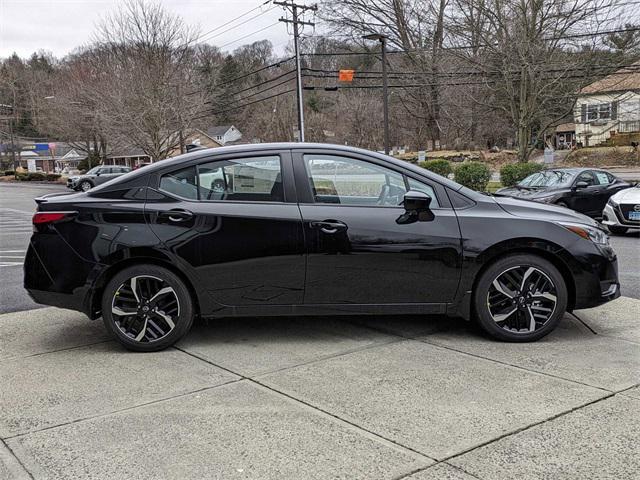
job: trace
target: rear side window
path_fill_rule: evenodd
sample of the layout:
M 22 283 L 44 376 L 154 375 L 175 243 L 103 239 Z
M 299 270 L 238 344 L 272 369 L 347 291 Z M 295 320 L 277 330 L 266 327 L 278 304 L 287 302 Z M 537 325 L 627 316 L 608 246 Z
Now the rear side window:
M 599 184 L 602 185 L 607 185 L 614 182 L 614 177 L 606 172 L 598 171 L 594 171 L 595 174 Z
M 164 191 L 186 199 L 197 200 L 198 198 L 198 190 L 196 176 L 196 167 L 190 167 L 166 174 L 161 177 L 160 184 L 160 189 Z
M 220 160 L 182 169 L 163 175 L 160 181 L 160 189 L 164 191 L 183 198 L 194 200 L 284 202 L 284 192 L 282 183 L 281 164 L 279 155 L 239 159 Z
M 222 160 L 198 165 L 198 177 L 200 189 L 201 200 L 231 201 L 251 201 L 284 202 L 284 192 L 283 188 L 280 157 L 276 155 L 258 157 Z

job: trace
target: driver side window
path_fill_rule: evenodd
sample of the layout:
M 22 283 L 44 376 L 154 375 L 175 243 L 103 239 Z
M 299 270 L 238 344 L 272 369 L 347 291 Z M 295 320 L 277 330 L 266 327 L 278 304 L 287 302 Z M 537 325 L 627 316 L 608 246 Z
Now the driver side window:
M 402 174 L 374 164 L 352 158 L 333 155 L 315 154 L 304 154 L 304 161 L 315 202 L 356 206 L 398 206 L 403 200 L 406 189 Z
M 576 183 L 581 182 L 585 182 L 590 186 L 596 185 L 596 181 L 594 176 L 592 172 L 590 171 L 583 171 L 578 177 L 576 181 Z

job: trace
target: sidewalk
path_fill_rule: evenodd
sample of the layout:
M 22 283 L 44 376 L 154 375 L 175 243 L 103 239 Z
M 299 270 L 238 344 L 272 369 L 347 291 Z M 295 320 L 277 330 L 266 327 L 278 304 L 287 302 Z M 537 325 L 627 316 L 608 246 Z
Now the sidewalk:
M 538 343 L 510 344 L 489 341 L 473 326 L 453 318 L 379 317 L 272 319 L 223 319 L 201 324 L 173 350 L 147 354 L 128 353 L 106 337 L 101 322 L 91 322 L 78 313 L 52 308 L 0 315 L 0 478 L 127 478 L 384 479 L 633 478 L 640 469 L 640 321 L 640 300 L 622 298 L 602 307 L 566 316 L 559 329 Z

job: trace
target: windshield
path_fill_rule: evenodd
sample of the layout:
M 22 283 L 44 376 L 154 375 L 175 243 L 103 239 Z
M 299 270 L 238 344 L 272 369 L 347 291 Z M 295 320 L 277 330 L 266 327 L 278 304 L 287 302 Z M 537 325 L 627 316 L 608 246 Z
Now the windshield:
M 92 174 L 93 174 L 97 173 L 100 168 L 101 167 L 97 166 L 91 169 L 86 173 L 87 175 Z
M 518 185 L 520 187 L 537 188 L 555 186 L 561 186 L 568 185 L 571 183 L 574 176 L 574 172 L 549 170 L 547 171 L 537 172 L 523 179 Z

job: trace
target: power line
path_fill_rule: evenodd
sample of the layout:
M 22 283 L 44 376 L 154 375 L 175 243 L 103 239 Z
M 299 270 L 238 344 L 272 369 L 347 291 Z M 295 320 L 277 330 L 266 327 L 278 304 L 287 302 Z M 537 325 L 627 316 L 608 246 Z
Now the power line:
M 241 98 L 228 103 L 219 105 L 223 107 L 226 106 L 231 105 L 236 102 L 241 102 L 247 99 L 263 93 L 274 89 L 293 80 L 292 77 L 284 80 L 252 94 L 246 95 Z M 212 104 L 217 102 L 212 101 L 208 101 L 204 104 Z M 295 71 L 293 70 L 287 73 L 288 74 L 292 73 Z M 256 87 L 251 87 L 254 88 Z
M 207 37 L 207 41 L 211 41 L 214 38 L 218 37 L 223 34 L 235 29 L 271 11 L 276 8 L 276 6 L 272 6 L 272 7 L 254 16 L 253 16 L 246 20 L 227 29 L 212 36 L 208 38 Z
M 295 89 L 290 89 L 285 91 L 274 94 L 264 98 L 258 99 L 248 103 L 231 108 L 219 111 L 205 110 L 206 114 L 200 116 L 194 117 L 194 121 L 201 118 L 204 118 L 211 115 L 216 115 L 243 108 L 250 105 L 264 101 L 283 95 L 290 93 L 295 91 Z
M 219 30 L 224 27 L 231 24 L 237 20 L 244 17 L 257 10 L 261 8 L 271 2 L 271 0 L 267 0 L 262 3 L 246 12 L 204 33 L 200 35 L 186 44 L 185 43 L 185 47 L 192 43 L 196 42 L 202 39 L 208 35 Z
M 565 35 L 556 37 L 544 37 L 539 40 L 543 41 L 564 40 L 589 37 L 595 37 L 618 33 L 636 32 L 640 31 L 640 27 L 633 27 L 589 33 Z M 338 52 L 330 53 L 326 52 L 314 53 L 303 53 L 302 56 L 346 56 L 369 55 L 378 55 L 378 52 L 366 51 L 361 51 L 357 52 Z M 466 50 L 474 48 L 480 48 L 494 46 L 496 44 L 476 44 L 474 45 L 466 45 L 442 47 L 441 50 Z M 404 54 L 411 53 L 428 52 L 431 50 L 424 48 L 408 49 L 389 50 L 385 53 L 392 54 Z
M 228 42 L 218 47 L 220 49 L 237 42 L 261 32 L 273 27 L 279 24 L 279 22 L 274 23 L 262 28 L 245 35 L 237 39 L 230 42 Z

